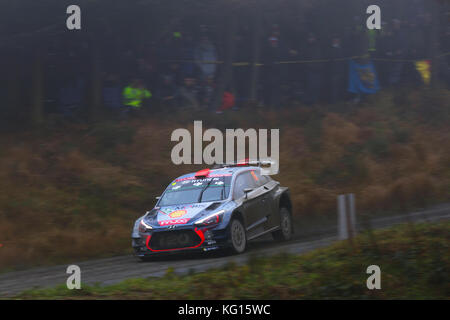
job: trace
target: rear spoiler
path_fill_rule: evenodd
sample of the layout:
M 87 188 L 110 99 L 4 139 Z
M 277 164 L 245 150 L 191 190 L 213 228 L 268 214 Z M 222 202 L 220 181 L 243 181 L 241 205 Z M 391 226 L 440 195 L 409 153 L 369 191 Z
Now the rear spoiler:
M 213 169 L 225 168 L 236 167 L 253 166 L 260 167 L 261 169 L 261 174 L 264 175 L 271 175 L 278 174 L 278 162 L 273 159 L 253 160 L 245 159 L 245 160 L 237 162 L 220 164 L 213 165 Z

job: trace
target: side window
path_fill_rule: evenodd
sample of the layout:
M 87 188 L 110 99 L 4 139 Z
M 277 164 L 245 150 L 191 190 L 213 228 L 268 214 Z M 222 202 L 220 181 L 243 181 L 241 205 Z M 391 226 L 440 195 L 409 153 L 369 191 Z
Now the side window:
M 258 187 L 261 186 L 262 186 L 268 182 L 268 180 L 267 176 L 263 176 L 260 174 L 260 170 L 259 169 L 257 170 L 253 170 L 252 169 L 251 174 L 254 180 Z
M 240 198 L 245 195 L 244 194 L 244 189 L 249 188 L 256 188 L 257 186 L 254 179 L 251 174 L 250 172 L 244 172 L 246 173 L 239 174 L 236 179 L 235 184 L 233 195 L 233 198 L 236 199 Z
M 264 185 L 269 182 L 269 178 L 266 176 L 261 175 L 261 185 Z
M 249 173 L 251 174 L 255 184 L 259 187 L 260 186 L 262 186 L 269 182 L 269 178 L 266 176 L 261 175 L 259 168 L 258 170 L 253 170 Z

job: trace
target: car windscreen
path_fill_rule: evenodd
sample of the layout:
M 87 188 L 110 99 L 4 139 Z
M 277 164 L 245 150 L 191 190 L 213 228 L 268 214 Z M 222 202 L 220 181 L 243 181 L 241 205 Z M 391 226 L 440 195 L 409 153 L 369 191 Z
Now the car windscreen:
M 164 193 L 159 202 L 159 206 L 164 206 L 203 202 L 221 201 L 227 198 L 229 194 L 231 183 L 231 174 L 229 175 L 224 175 L 213 177 L 201 178 L 199 179 L 194 177 L 190 178 L 178 179 L 171 183 Z

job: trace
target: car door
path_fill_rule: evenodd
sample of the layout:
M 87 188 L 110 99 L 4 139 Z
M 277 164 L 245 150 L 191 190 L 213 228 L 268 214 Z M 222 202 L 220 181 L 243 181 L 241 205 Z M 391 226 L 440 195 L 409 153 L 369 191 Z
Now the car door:
M 270 231 L 274 226 L 274 217 L 276 217 L 276 210 L 274 201 L 273 201 L 276 184 L 270 182 L 274 181 L 266 176 L 260 175 L 260 169 L 257 169 L 250 172 L 256 184 L 257 184 L 260 196 L 260 201 L 259 221 L 264 222 L 262 227 L 262 231 Z
M 262 212 L 263 216 L 266 218 L 266 222 L 264 224 L 264 230 L 269 231 L 279 226 L 280 223 L 278 205 L 275 200 L 276 191 L 278 187 L 278 183 L 272 179 L 268 176 L 261 175 L 259 170 L 255 170 L 255 176 L 258 180 L 259 184 L 263 190 L 262 192 L 263 194 L 261 201 L 263 207 Z
M 237 176 L 235 182 L 235 186 L 233 194 L 234 199 L 238 199 L 242 201 L 243 213 L 245 220 L 245 225 L 248 237 L 250 239 L 255 236 L 264 231 L 264 223 L 266 220 L 264 212 L 264 208 L 263 199 L 266 192 L 257 182 L 251 170 L 242 173 Z M 246 194 L 245 195 L 244 189 L 249 188 L 254 189 Z

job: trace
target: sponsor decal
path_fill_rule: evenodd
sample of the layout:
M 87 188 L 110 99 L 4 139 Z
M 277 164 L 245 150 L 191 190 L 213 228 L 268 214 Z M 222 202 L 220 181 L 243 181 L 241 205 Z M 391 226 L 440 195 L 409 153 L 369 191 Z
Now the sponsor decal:
M 204 248 L 203 247 L 203 251 L 206 251 L 204 252 L 218 249 L 220 248 L 217 246 L 212 246 L 214 247 Z
M 159 209 L 158 211 L 163 214 L 166 215 L 167 215 L 174 210 L 170 208 L 169 209 L 167 208 L 162 208 L 164 209 Z M 168 211 L 170 212 L 165 212 Z
M 168 215 L 172 218 L 179 218 L 185 215 L 188 212 L 185 210 L 177 210 L 172 212 Z
M 191 219 L 185 218 L 181 218 L 183 219 L 175 219 L 159 221 L 159 225 L 162 226 L 176 225 L 181 224 L 185 224 Z
M 208 178 L 200 179 L 198 179 L 194 176 L 177 179 L 176 178 L 175 182 L 180 182 L 188 180 L 204 181 L 208 181 L 211 179 L 209 178 L 227 177 L 232 176 L 231 172 L 226 174 L 210 174 L 209 173 Z
M 191 204 L 193 205 L 174 206 L 166 208 L 162 208 L 158 209 L 159 212 L 165 215 L 169 215 L 170 217 L 174 218 L 176 217 L 171 215 L 177 211 L 185 211 L 187 212 L 182 213 L 184 214 L 188 213 L 186 209 L 193 208 L 202 208 L 206 207 L 206 204 Z M 181 217 L 182 215 L 181 215 L 177 217 Z

